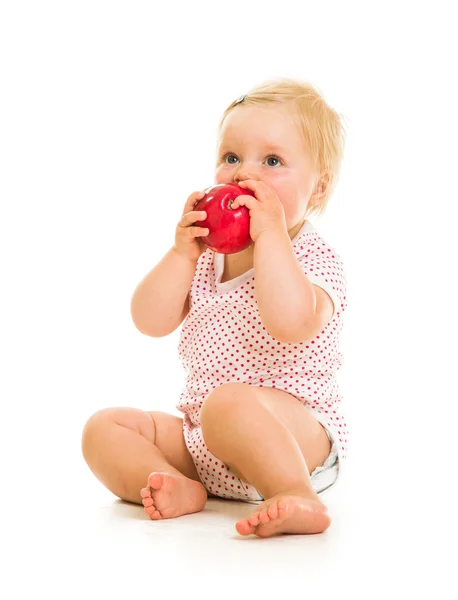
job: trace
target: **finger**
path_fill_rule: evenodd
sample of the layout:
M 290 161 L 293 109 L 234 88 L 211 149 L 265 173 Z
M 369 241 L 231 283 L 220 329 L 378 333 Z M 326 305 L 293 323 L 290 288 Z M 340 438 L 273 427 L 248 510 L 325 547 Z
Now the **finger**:
M 230 210 L 234 210 L 240 206 L 245 206 L 249 209 L 251 209 L 256 205 L 257 201 L 257 199 L 251 196 L 247 195 L 239 195 L 241 196 L 237 196 L 230 206 Z
M 243 188 L 252 190 L 252 188 L 256 186 L 257 183 L 261 183 L 256 180 L 245 180 L 243 181 L 238 183 L 239 186 Z
M 246 180 L 237 184 L 243 188 L 248 189 L 253 192 L 258 199 L 262 198 L 263 192 L 265 195 L 267 188 L 264 182 L 256 180 Z
M 183 215 L 193 210 L 193 209 L 198 201 L 200 200 L 205 196 L 206 192 L 204 191 L 198 191 L 200 192 L 195 192 L 190 195 L 186 203 L 183 211 Z
M 186 227 L 182 227 L 180 233 L 181 236 L 188 239 L 193 239 L 196 237 L 209 235 L 210 232 L 208 228 L 203 228 L 197 225 L 191 225 Z
M 195 193 L 196 198 L 196 202 L 201 199 L 206 195 L 208 194 L 209 190 L 213 189 L 212 188 L 212 186 L 206 188 L 205 189 Z
M 187 227 L 193 224 L 197 221 L 201 221 L 206 219 L 207 215 L 206 211 L 191 211 L 182 216 L 180 223 L 181 227 Z
M 204 196 L 204 192 L 200 191 L 195 191 L 197 192 L 193 192 L 188 198 L 186 205 L 191 205 L 191 206 L 199 199 Z
M 209 229 L 196 226 L 193 226 L 186 229 L 190 232 L 191 237 L 195 237 L 208 236 L 210 233 Z

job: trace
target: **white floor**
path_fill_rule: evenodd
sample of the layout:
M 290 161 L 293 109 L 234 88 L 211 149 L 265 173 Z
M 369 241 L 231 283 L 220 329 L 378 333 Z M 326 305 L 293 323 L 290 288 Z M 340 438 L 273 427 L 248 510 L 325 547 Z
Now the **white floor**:
M 410 491 L 402 495 L 387 487 L 382 477 L 366 477 L 364 483 L 348 470 L 346 479 L 320 496 L 329 508 L 333 522 L 324 534 L 281 536 L 265 539 L 239 536 L 234 526 L 237 520 L 249 514 L 256 506 L 240 502 L 210 499 L 202 512 L 165 521 L 150 521 L 141 507 L 118 500 L 96 480 L 82 461 L 77 461 L 62 484 L 54 481 L 51 493 L 44 473 L 41 486 L 39 468 L 24 479 L 23 490 L 4 514 L 3 543 L 5 548 L 1 583 L 8 591 L 0 596 L 6 600 L 14 598 L 154 598 L 159 594 L 174 598 L 177 593 L 187 598 L 236 598 L 253 592 L 265 597 L 291 596 L 329 598 L 431 598 L 457 598 L 451 560 L 457 553 L 446 550 L 452 537 L 444 501 L 434 504 L 419 489 L 415 492 L 404 474 L 402 480 Z

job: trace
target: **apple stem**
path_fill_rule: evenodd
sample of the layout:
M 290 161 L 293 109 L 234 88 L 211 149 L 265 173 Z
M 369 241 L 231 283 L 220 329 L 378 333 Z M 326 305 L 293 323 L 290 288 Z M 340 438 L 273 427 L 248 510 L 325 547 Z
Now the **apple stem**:
M 233 200 L 229 200 L 228 205 L 229 210 L 233 210 L 232 209 Z

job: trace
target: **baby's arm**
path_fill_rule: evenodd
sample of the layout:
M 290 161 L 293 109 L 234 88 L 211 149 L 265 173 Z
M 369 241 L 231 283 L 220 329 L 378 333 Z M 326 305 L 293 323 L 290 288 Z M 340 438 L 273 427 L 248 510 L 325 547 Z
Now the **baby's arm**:
M 317 301 L 314 287 L 302 270 L 298 262 L 290 239 L 286 231 L 265 231 L 260 235 L 255 243 L 254 252 L 254 271 L 256 284 L 255 288 L 258 307 L 263 325 L 272 337 L 280 341 L 291 343 L 311 339 L 316 328 L 315 320 Z
M 203 235 L 208 235 L 208 230 L 197 225 L 197 221 L 205 219 L 206 215 L 205 211 L 194 211 L 195 203 L 205 196 L 205 191 L 191 193 L 185 204 L 182 215 L 176 228 L 174 245 L 163 258 L 138 285 L 131 300 L 131 314 L 135 325 L 139 331 L 152 337 L 163 337 L 174 331 L 181 323 L 189 312 L 189 292 L 200 255 L 205 252 L 206 247 L 199 238 Z
M 189 310 L 188 295 L 198 260 L 191 260 L 176 252 L 172 247 L 158 264 L 149 272 L 136 288 L 131 301 L 131 314 L 135 325 L 140 332 L 153 337 L 163 337 L 175 330 L 185 318 Z

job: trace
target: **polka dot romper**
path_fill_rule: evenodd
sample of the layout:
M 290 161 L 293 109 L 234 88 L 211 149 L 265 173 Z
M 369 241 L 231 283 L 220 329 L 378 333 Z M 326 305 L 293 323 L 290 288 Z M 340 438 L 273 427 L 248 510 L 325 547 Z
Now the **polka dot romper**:
M 184 414 L 183 423 L 185 443 L 192 457 L 201 480 L 208 492 L 218 497 L 250 501 L 258 501 L 264 499 L 254 487 L 235 476 L 233 472 L 206 448 L 200 424 L 200 410 L 205 399 L 216 387 L 229 382 L 241 382 L 249 385 L 274 387 L 289 393 L 306 405 L 325 428 L 332 443 L 339 464 L 345 459 L 348 434 L 344 416 L 340 410 L 341 396 L 335 374 L 342 364 L 342 356 L 339 350 L 339 337 L 343 324 L 342 316 L 347 304 L 345 275 L 343 265 L 338 255 L 324 240 L 309 221 L 306 221 L 292 242 L 298 261 L 311 283 L 324 289 L 334 302 L 334 311 L 331 321 L 313 340 L 297 343 L 283 343 L 270 336 L 261 321 L 255 297 L 255 275 L 253 269 L 227 282 L 221 283 L 224 266 L 224 256 L 207 249 L 199 258 L 190 291 L 190 310 L 182 326 L 178 349 L 180 359 L 187 373 L 186 382 L 176 409 Z

